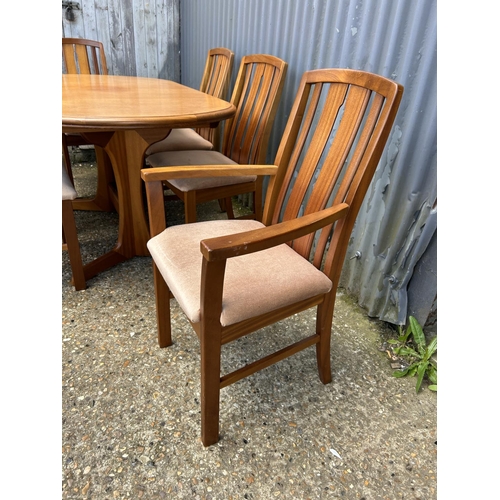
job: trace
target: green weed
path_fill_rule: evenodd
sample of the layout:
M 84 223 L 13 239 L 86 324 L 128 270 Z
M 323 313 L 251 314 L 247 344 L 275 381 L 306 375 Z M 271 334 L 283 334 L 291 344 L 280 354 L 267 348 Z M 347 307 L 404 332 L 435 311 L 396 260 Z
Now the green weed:
M 421 326 L 413 316 L 409 316 L 409 324 L 405 333 L 401 326 L 399 330 L 400 336 L 396 339 L 388 340 L 388 343 L 398 346 L 393 348 L 394 354 L 406 360 L 408 365 L 405 369 L 393 371 L 393 376 L 399 378 L 406 376 L 417 376 L 416 391 L 418 393 L 425 377 L 430 381 L 428 388 L 433 391 L 437 391 L 437 363 L 432 357 L 437 351 L 437 336 L 431 339 L 428 345 Z

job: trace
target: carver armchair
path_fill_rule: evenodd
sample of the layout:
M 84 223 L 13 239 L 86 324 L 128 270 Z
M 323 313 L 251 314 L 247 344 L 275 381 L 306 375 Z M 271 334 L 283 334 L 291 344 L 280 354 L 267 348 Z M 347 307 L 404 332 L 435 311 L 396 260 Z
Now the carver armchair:
M 303 76 L 273 165 L 255 165 L 161 168 L 143 169 L 141 173 L 146 185 L 152 239 L 147 243 L 153 259 L 159 346 L 164 347 L 172 344 L 169 301 L 175 297 L 199 338 L 201 347 L 201 438 L 205 447 L 215 443 L 219 438 L 220 390 L 255 372 L 311 346 L 315 346 L 319 377 L 324 384 L 331 382 L 330 339 L 337 286 L 353 225 L 387 141 L 402 97 L 403 87 L 390 79 L 368 72 L 344 69 L 320 69 L 306 72 Z M 162 183 L 183 177 L 194 179 L 208 174 L 214 177 L 246 175 L 270 175 L 262 223 L 255 220 L 216 220 L 166 227 Z M 317 307 L 315 333 L 230 373 L 221 375 L 221 358 L 223 345 L 312 307 Z
M 221 152 L 196 150 L 172 151 L 153 154 L 147 158 L 147 163 L 152 167 L 184 165 L 197 165 L 201 168 L 207 168 L 207 176 L 200 178 L 167 179 L 164 185 L 184 202 L 185 216 L 185 223 L 195 222 L 197 218 L 196 208 L 198 204 L 217 199 L 232 220 L 234 216 L 231 197 L 251 193 L 253 201 L 253 213 L 250 217 L 260 220 L 262 216 L 262 177 L 254 175 L 223 177 L 210 176 L 209 166 L 221 164 L 229 165 L 246 164 L 257 164 L 265 161 L 269 137 L 281 96 L 287 70 L 287 63 L 275 56 L 259 54 L 243 56 L 233 91 L 231 101 L 237 109 L 235 116 L 225 122 Z

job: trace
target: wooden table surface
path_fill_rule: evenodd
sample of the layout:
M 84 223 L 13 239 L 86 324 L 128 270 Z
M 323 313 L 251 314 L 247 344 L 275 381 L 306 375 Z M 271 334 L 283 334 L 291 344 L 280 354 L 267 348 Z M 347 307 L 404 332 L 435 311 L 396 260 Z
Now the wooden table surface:
M 146 245 L 149 235 L 140 172 L 144 165 L 145 152 L 149 145 L 166 137 L 172 128 L 211 126 L 234 115 L 235 107 L 230 103 L 174 82 L 161 79 L 107 75 L 72 75 L 62 75 L 62 133 L 80 133 L 91 143 L 103 148 L 110 158 L 116 184 L 119 224 L 118 241 L 112 250 L 85 266 L 85 277 L 89 279 L 104 270 L 136 255 L 149 255 Z

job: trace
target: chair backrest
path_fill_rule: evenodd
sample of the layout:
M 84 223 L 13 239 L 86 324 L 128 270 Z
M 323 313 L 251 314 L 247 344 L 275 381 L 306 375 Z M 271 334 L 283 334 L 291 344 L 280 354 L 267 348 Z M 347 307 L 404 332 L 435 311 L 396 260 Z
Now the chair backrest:
M 234 61 L 234 53 L 229 49 L 220 47 L 211 49 L 208 53 L 200 87 L 200 91 L 221 99 L 227 99 L 229 87 Z M 208 127 L 194 129 L 197 133 L 210 142 L 218 149 L 220 138 L 220 126 L 212 128 Z
M 235 115 L 225 122 L 222 149 L 223 154 L 237 163 L 244 164 L 257 164 L 265 162 L 269 137 L 283 89 L 288 65 L 285 61 L 272 55 L 257 54 L 243 56 L 232 94 L 231 101 L 237 109 Z
M 76 38 L 62 38 L 63 73 L 64 71 L 68 74 L 99 74 L 106 75 L 108 74 L 105 54 L 103 44 L 100 42 L 86 39 Z
M 316 212 L 329 206 L 344 202 L 350 206 L 347 217 L 340 220 L 332 227 L 325 228 L 318 234 L 300 238 L 290 243 L 293 248 L 320 268 L 330 277 L 336 289 L 349 240 L 356 218 L 389 136 L 403 93 L 403 87 L 390 79 L 367 72 L 347 69 L 320 69 L 304 73 L 274 162 L 278 167 L 278 174 L 270 179 L 264 208 L 263 223 L 268 225 Z
M 200 91 L 225 100 L 227 97 L 232 70 L 234 62 L 234 53 L 229 49 L 220 47 L 211 49 L 208 53 L 200 87 Z

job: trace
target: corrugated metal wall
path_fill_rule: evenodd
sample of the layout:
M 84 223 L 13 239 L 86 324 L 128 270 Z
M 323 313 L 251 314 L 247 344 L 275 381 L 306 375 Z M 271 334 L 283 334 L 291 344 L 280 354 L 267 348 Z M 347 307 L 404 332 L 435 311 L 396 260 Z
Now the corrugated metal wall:
M 268 160 L 273 160 L 302 72 L 311 69 L 325 67 L 344 67 L 371 71 L 394 79 L 405 86 L 405 93 L 392 135 L 355 227 L 342 278 L 342 286 L 356 296 L 369 315 L 396 324 L 405 323 L 407 314 L 413 313 L 423 324 L 435 303 L 436 293 L 436 255 L 427 256 L 429 278 L 413 290 L 419 299 L 419 308 L 407 303 L 414 269 L 437 232 L 436 128 L 437 112 L 436 105 L 437 17 L 435 0 L 272 0 L 180 0 L 181 30 L 181 82 L 198 88 L 207 51 L 212 47 L 225 46 L 235 51 L 235 69 L 243 55 L 251 53 L 268 53 L 282 58 L 289 63 L 287 81 L 270 142 Z M 361 258 L 352 258 L 358 251 Z

